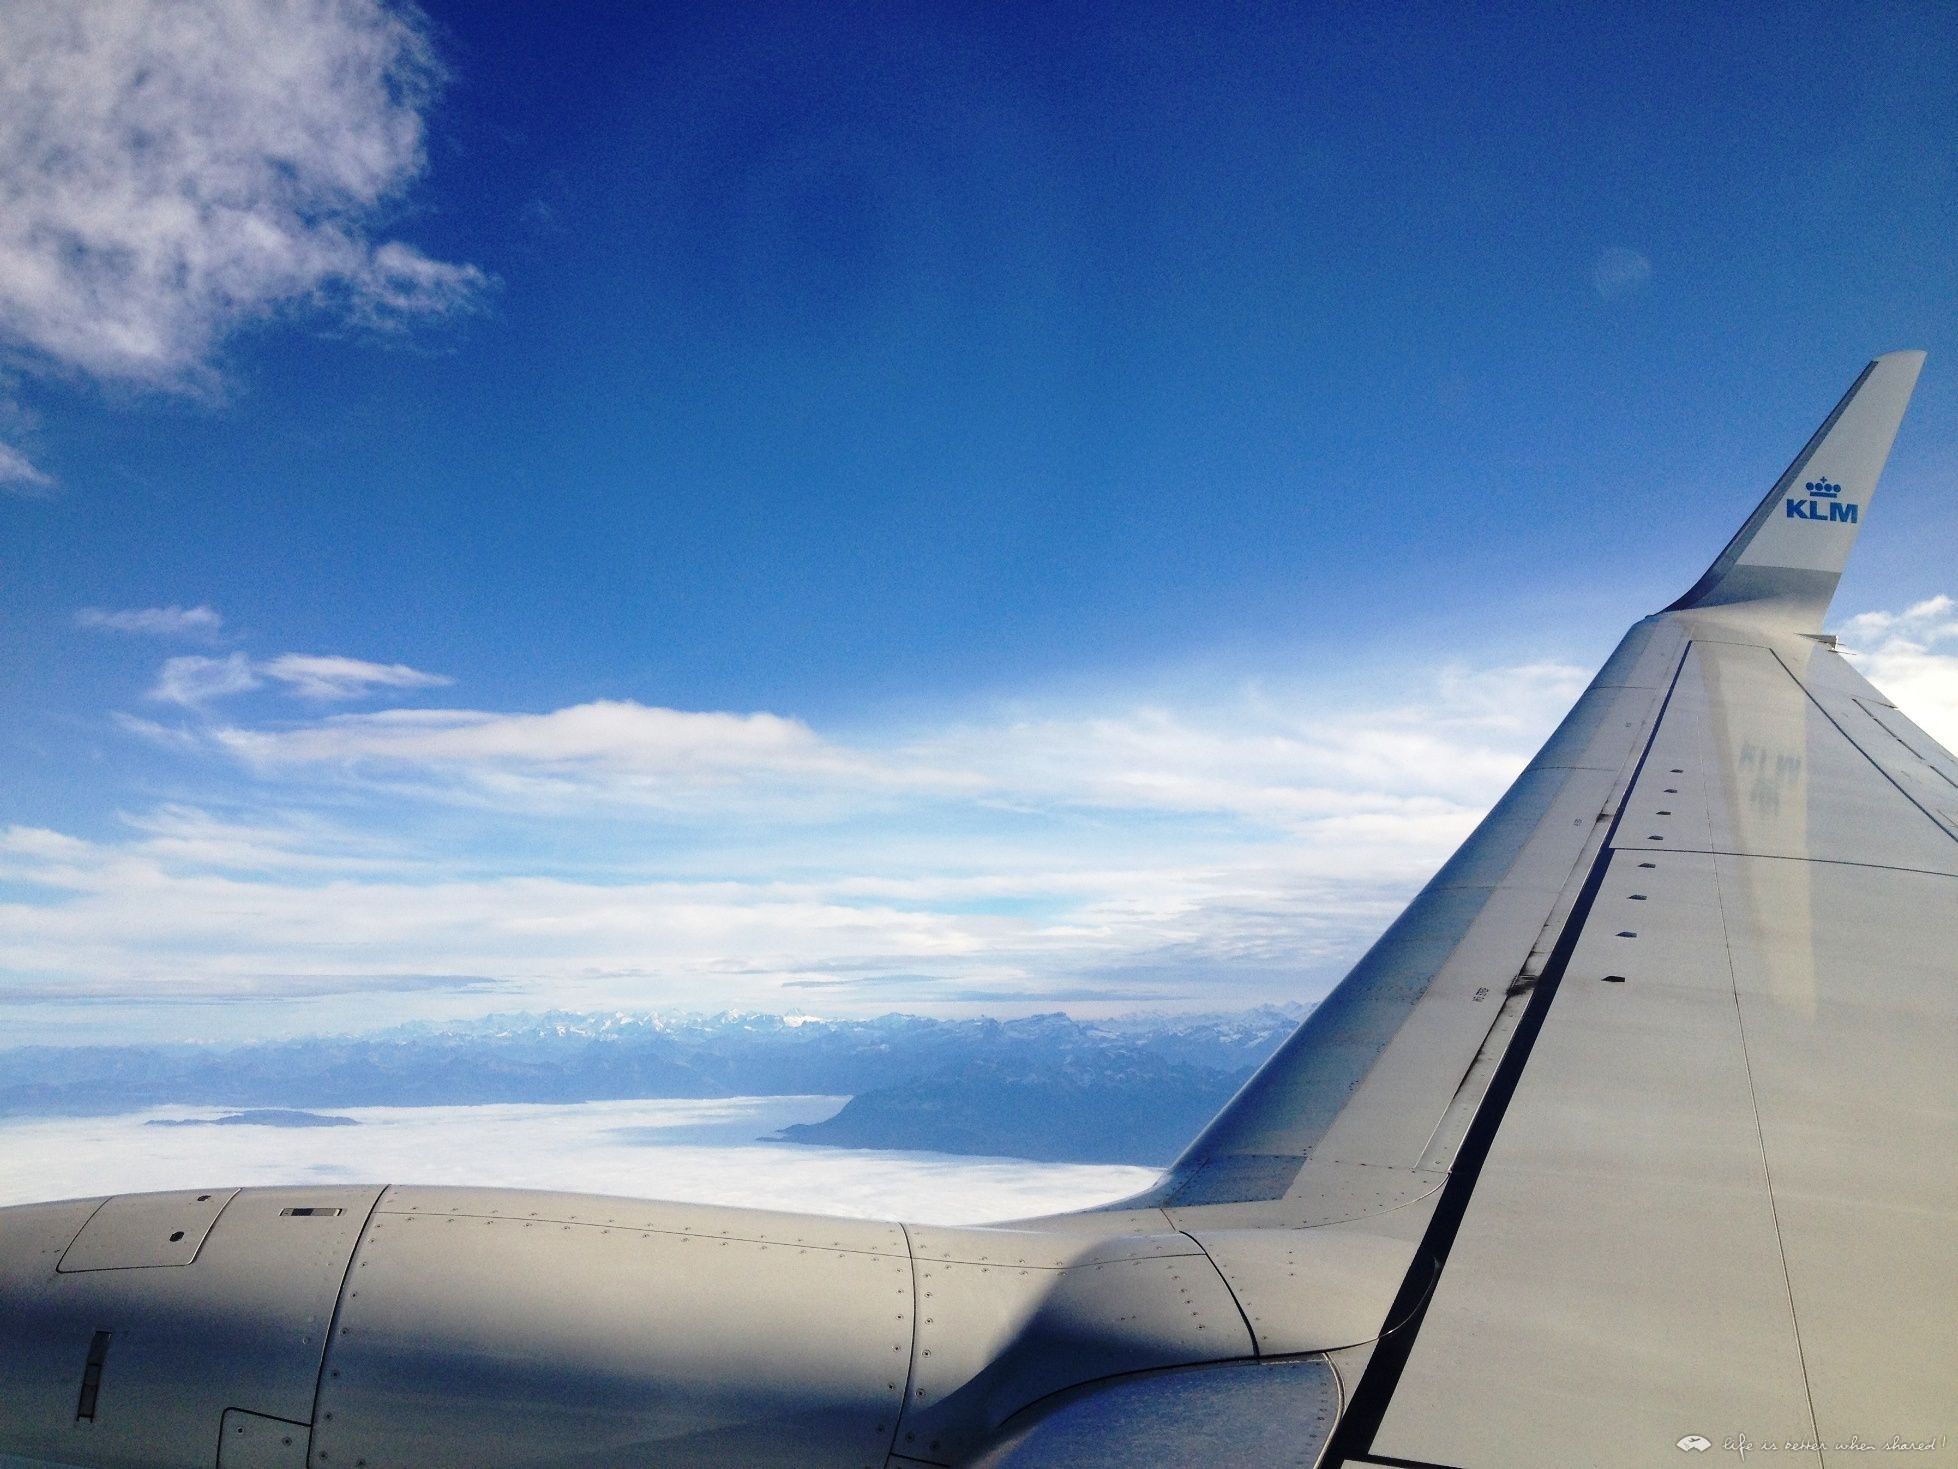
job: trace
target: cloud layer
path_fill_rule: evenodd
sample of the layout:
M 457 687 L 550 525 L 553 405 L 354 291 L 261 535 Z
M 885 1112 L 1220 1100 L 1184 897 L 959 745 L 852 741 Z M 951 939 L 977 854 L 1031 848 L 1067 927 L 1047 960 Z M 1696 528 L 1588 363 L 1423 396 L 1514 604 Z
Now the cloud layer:
M 53 478 L 34 466 L 19 450 L 0 442 L 0 491 L 17 495 L 32 497 L 45 496 L 54 486 Z
M 1619 299 L 1643 288 L 1652 278 L 1651 262 L 1639 252 L 1623 246 L 1612 246 L 1603 250 L 1592 265 L 1591 278 L 1594 289 L 1601 298 L 1608 301 Z
M 237 1127 L 151 1128 L 148 1119 L 219 1116 L 217 1109 L 175 1108 L 104 1118 L 0 1121 L 0 1146 L 8 1160 L 0 1205 L 50 1198 L 177 1188 L 390 1182 L 553 1189 L 942 1224 L 975 1223 L 1078 1209 L 1133 1193 L 1154 1180 L 1154 1170 L 1121 1166 L 1050 1164 L 768 1144 L 753 1141 L 790 1123 L 821 1120 L 838 1109 L 840 1098 L 737 1099 L 348 1110 L 359 1126 L 312 1129 Z
M 539 810 L 619 802 L 674 809 L 801 794 L 863 802 L 882 796 L 1228 815 L 1272 826 L 1351 819 L 1414 818 L 1450 811 L 1464 794 L 1501 790 L 1526 747 L 1575 697 L 1586 677 L 1572 666 L 1539 665 L 1441 672 L 1418 704 L 1394 709 L 1328 690 L 1241 688 L 1222 692 L 1211 709 L 1196 699 L 1081 711 L 1021 708 L 857 746 L 825 738 L 802 721 L 766 712 L 688 711 L 606 699 L 537 714 L 460 708 L 393 709 L 277 724 L 218 720 L 172 732 L 270 776 L 324 772 L 344 781 L 388 786 L 411 780 L 424 792 L 522 802 Z M 254 664 L 236 654 L 232 659 L 172 659 L 152 697 L 192 705 L 251 687 L 285 660 Z M 404 686 L 446 682 L 396 666 Z
M 830 1014 L 904 1006 L 1006 1009 L 1069 1002 L 1212 1004 L 1317 995 L 1474 823 L 1572 699 L 1584 675 L 1561 665 L 1441 670 L 1412 704 L 1387 706 L 1339 685 L 1191 690 L 1173 699 L 1014 706 L 845 741 L 781 714 L 663 709 L 615 699 L 534 713 L 398 708 L 293 719 L 250 698 L 281 664 L 239 654 L 168 659 L 157 687 L 179 710 L 172 722 L 126 720 L 214 797 L 124 813 L 124 834 L 93 839 L 19 826 L 0 836 L 0 875 L 22 898 L 0 905 L 0 958 L 20 999 L 210 1000 L 361 995 L 360 1020 L 399 1019 L 385 976 L 460 975 L 501 990 L 498 1004 L 819 1006 Z M 343 660 L 315 659 L 308 674 L 344 673 Z
M 1021 702 L 843 738 L 781 713 L 680 710 L 606 699 L 536 713 L 459 707 L 330 712 L 300 704 L 429 687 L 440 680 L 403 665 L 306 654 L 256 660 L 236 653 L 168 658 L 156 684 L 169 716 L 121 721 L 175 771 L 173 798 L 122 812 L 122 830 L 88 836 L 20 825 L 0 835 L 0 996 L 20 1025 L 117 1021 L 133 1035 L 166 1011 L 285 1002 L 308 1007 L 313 1028 L 350 1028 L 493 1006 L 810 1008 L 837 1015 L 909 1007 L 950 1014 L 1041 1007 L 1230 1006 L 1321 995 L 1497 799 L 1585 683 L 1586 671 L 1559 664 L 1446 667 L 1412 679 L 1415 696 L 1387 704 L 1362 680 L 1190 687 L 1171 695 Z M 1842 639 L 1871 678 L 1944 743 L 1958 743 L 1958 605 L 1944 597 L 1847 620 Z
M 216 359 L 224 340 L 248 325 L 303 310 L 384 333 L 474 307 L 490 281 L 475 265 L 442 261 L 399 239 L 375 238 L 426 165 L 423 118 L 442 76 L 417 10 L 382 0 L 89 0 L 85 3 L 0 5 L 0 365 L 49 376 L 184 392 L 211 392 L 221 381 Z M 0 493 L 46 496 L 56 482 L 17 447 L 0 442 Z

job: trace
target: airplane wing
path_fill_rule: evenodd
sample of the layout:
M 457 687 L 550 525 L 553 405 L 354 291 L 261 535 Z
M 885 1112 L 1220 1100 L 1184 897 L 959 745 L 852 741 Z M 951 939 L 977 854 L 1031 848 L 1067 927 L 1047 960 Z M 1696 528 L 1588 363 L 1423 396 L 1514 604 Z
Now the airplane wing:
M 1460 1469 L 1678 1464 L 1697 1451 L 1817 1466 L 1953 1463 L 1958 1396 L 1958 764 L 1848 666 L 1819 629 L 1922 361 L 1901 352 L 1874 361 L 1691 592 L 1634 628 L 1511 790 L 1366 956 L 1148 1193 L 1103 1209 L 991 1228 L 942 1228 L 502 1189 L 319 1186 L 127 1195 L 0 1209 L 0 1466 L 485 1469 L 1234 1466 Z
M 1958 1311 L 1958 764 L 1851 669 L 1819 629 L 1921 366 L 1920 352 L 1874 360 L 1700 581 L 1679 602 L 1637 624 L 1504 799 L 1352 972 L 1135 1208 L 1156 1208 L 1205 1247 L 1246 1313 L 1263 1365 L 1184 1369 L 1052 1401 L 978 1463 L 1006 1464 L 1162 1462 L 1318 1463 L 1415 1469 L 1680 1463 L 1682 1454 L 1768 1446 L 1778 1463 L 1958 1462 Z M 1282 1453 L 1265 1441 L 1290 1424 Z

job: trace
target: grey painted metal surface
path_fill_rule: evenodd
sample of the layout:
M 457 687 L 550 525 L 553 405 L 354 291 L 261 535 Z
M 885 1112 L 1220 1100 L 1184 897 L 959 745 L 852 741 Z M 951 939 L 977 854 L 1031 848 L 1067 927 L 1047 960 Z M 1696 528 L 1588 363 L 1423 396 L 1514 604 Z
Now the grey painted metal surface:
M 320 1390 L 312 1452 L 315 1463 L 414 1469 L 628 1463 L 882 1465 L 901 1409 L 913 1338 L 913 1270 L 901 1229 L 886 1225 L 716 1209 L 634 1205 L 630 1201 L 475 1190 L 396 1189 L 386 1195 L 354 1259 Z
M 305 1469 L 310 1435 L 308 1424 L 231 1409 L 226 1411 L 221 1421 L 216 1469 Z
M 1604 921 L 1586 929 L 1482 1175 L 1374 1449 L 1391 1456 L 1454 1464 L 1558 1465 L 1659 1460 L 1682 1435 L 1790 1428 L 1803 1420 L 1800 1358 L 1776 1247 L 1774 1214 L 1751 1108 L 1709 857 L 1662 856 L 1651 871 L 1617 856 L 1593 911 Z M 1644 930 L 1637 941 L 1617 937 L 1631 924 Z
M 1398 1238 L 1379 1228 L 1331 1225 L 1306 1229 L 1204 1229 L 1191 1234 L 1229 1284 L 1261 1357 L 1330 1351 L 1377 1339 L 1405 1276 L 1417 1265 L 1418 1237 Z
M 1251 1355 L 1252 1343 L 1243 1317 L 1215 1265 L 1188 1236 L 1174 1235 L 1180 1254 L 1121 1251 L 1110 1259 L 1086 1251 L 1080 1264 L 1049 1270 L 1027 1265 L 928 1260 L 917 1261 L 919 1321 L 908 1401 L 896 1450 L 908 1456 L 939 1464 L 957 1463 L 1026 1405 L 1086 1381 L 1152 1368 Z
M 1958 844 L 1890 778 L 1919 755 L 1849 722 L 1845 670 L 1823 649 L 1739 643 L 1729 628 L 1694 644 L 1617 836 L 1606 882 L 1494 1149 L 1375 1448 L 1393 1456 L 1458 1463 L 1568 1464 L 1663 1450 L 1684 1434 L 1778 1444 L 1952 1440 L 1958 1343 L 1952 1323 L 1958 1288 L 1958 1072 L 1951 1049 L 1958 1032 Z M 1848 1450 L 1780 1451 L 1777 1462 L 1848 1461 Z M 1794 673 L 1824 666 L 1819 699 Z
M 990 1229 L 942 1229 L 603 1198 L 487 1190 L 261 1190 L 125 1197 L 0 1210 L 0 1469 L 32 1464 L 309 1466 L 1273 1464 L 1604 1465 L 1678 1462 L 1677 1439 L 1945 1443 L 1902 1462 L 1950 1460 L 1958 1376 L 1958 1066 L 1958 765 L 1823 645 L 1818 620 L 1853 540 L 1920 359 L 1879 358 L 1688 597 L 1635 627 L 1503 801 L 1330 998 L 1149 1192 L 1101 1210 Z M 1777 1447 L 1776 1462 L 1873 1463 L 1867 1451 Z
M 209 1191 L 226 1202 L 192 1261 L 71 1271 L 54 1266 L 105 1212 L 132 1227 L 130 1248 L 145 1249 L 147 1220 L 183 1209 L 182 1195 L 132 1196 L 123 1199 L 0 1210 L 0 1451 L 63 1462 L 120 1466 L 215 1463 L 224 1412 L 233 1409 L 309 1424 L 328 1327 L 357 1240 L 379 1188 Z M 87 1417 L 80 1412 L 85 1362 L 100 1356 L 99 1392 Z M 287 1215 L 289 1207 L 335 1208 L 339 1214 Z M 92 1345 L 105 1332 L 105 1350 Z

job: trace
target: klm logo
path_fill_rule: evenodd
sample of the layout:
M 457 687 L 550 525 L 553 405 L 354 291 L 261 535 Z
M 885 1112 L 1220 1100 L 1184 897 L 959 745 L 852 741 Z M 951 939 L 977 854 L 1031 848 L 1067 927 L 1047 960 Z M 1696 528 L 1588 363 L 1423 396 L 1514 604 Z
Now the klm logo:
M 1841 486 L 1824 478 L 1805 483 L 1806 499 L 1788 497 L 1785 502 L 1785 514 L 1790 518 L 1856 524 L 1858 520 L 1858 504 L 1840 501 Z

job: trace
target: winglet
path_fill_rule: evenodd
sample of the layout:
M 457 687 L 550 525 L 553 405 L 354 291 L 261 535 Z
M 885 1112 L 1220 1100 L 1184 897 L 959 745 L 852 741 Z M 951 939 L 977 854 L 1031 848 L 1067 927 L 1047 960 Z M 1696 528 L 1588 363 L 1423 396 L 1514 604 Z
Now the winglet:
M 1818 631 L 1852 547 L 1925 358 L 1922 351 L 1897 351 L 1877 357 L 1865 369 L 1708 571 L 1669 611 L 1754 603 L 1808 630 Z

